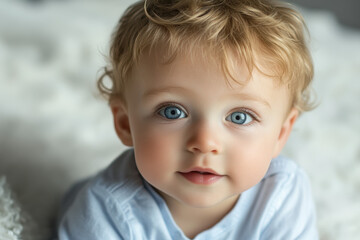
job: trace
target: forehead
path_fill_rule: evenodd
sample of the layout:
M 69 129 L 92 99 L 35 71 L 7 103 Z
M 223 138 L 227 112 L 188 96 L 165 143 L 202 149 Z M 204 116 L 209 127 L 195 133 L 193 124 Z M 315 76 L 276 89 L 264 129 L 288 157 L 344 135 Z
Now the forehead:
M 147 47 L 135 60 L 134 64 L 138 67 L 144 65 L 148 65 L 150 63 L 142 60 L 147 59 L 151 59 L 150 64 L 167 65 L 171 65 L 171 63 L 180 59 L 186 59 L 187 62 L 195 65 L 199 65 L 199 62 L 205 62 L 212 68 L 216 65 L 216 70 L 220 70 L 225 76 L 226 82 L 234 84 L 243 84 L 250 80 L 254 70 L 272 78 L 276 83 L 281 84 L 285 83 L 279 74 L 281 70 L 279 65 L 265 59 L 271 59 L 268 54 L 263 52 L 261 45 L 258 41 L 254 41 L 250 50 L 244 47 L 234 46 L 230 44 L 221 44 L 215 45 L 210 42 L 196 41 L 189 39 L 188 44 L 183 43 L 179 44 L 167 44 L 164 42 L 160 42 Z M 240 65 L 241 68 L 242 76 L 237 76 L 239 73 L 238 69 Z
M 251 59 L 247 56 L 241 56 L 230 48 L 227 50 L 215 50 L 205 44 L 190 44 L 188 49 L 177 48 L 173 49 L 165 45 L 156 45 L 156 46 L 146 50 L 136 62 L 132 70 L 132 75 L 141 72 L 147 71 L 147 74 L 168 74 L 172 75 L 177 74 L 179 75 L 187 73 L 186 69 L 195 68 L 193 73 L 199 73 L 203 75 L 216 73 L 217 79 L 221 79 L 228 85 L 233 88 L 245 85 L 253 79 L 255 74 L 262 77 L 268 77 L 270 81 L 280 86 L 281 80 L 276 76 L 274 66 L 268 66 L 261 55 L 258 51 L 251 55 Z M 213 79 L 212 76 L 209 80 Z
M 234 83 L 240 84 L 245 84 L 247 79 L 248 81 L 251 75 L 246 64 L 241 57 L 238 57 L 229 50 L 225 55 L 220 51 L 212 49 L 210 46 L 198 44 L 198 45 L 191 44 L 188 49 L 176 48 L 178 49 L 172 49 L 169 47 L 164 47 L 158 46 L 146 51 L 137 62 L 133 72 L 144 71 L 154 74 L 161 72 L 161 74 L 180 75 L 187 73 L 186 69 L 192 69 L 192 74 L 197 73 L 203 75 L 216 73 L 218 75 L 218 79 L 223 79 L 228 85 L 235 85 Z M 236 70 L 241 66 L 241 72 Z M 214 78 L 209 78 L 210 80 Z

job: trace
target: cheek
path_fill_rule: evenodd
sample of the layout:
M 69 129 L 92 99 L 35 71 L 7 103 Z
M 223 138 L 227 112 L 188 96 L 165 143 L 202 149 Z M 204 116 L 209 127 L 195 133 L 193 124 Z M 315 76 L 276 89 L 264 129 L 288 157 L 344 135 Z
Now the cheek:
M 136 162 L 138 168 L 143 177 L 149 182 L 154 185 L 169 173 L 174 169 L 176 164 L 175 160 L 177 159 L 176 153 L 178 152 L 177 146 L 179 146 L 176 137 L 158 129 L 153 127 L 149 128 L 143 126 L 142 128 L 136 129 L 133 133 L 134 146 Z
M 232 146 L 227 157 L 230 160 L 227 168 L 235 183 L 240 190 L 243 191 L 257 184 L 263 177 L 266 173 L 270 163 L 272 156 L 274 145 L 274 137 L 267 135 L 263 135 L 261 136 L 253 136 L 238 140 L 236 145 Z

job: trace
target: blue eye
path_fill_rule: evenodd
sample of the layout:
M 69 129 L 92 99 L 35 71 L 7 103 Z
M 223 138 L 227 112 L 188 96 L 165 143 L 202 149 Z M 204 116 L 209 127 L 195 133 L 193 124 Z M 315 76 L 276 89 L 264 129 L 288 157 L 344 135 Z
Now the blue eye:
M 161 109 L 160 108 L 159 114 L 163 117 L 167 118 L 168 119 L 174 120 L 175 119 L 183 118 L 187 117 L 186 113 L 181 109 L 179 107 L 173 106 L 168 106 Z
M 239 125 L 245 125 L 253 121 L 253 119 L 248 113 L 244 112 L 234 112 L 232 113 L 225 119 Z

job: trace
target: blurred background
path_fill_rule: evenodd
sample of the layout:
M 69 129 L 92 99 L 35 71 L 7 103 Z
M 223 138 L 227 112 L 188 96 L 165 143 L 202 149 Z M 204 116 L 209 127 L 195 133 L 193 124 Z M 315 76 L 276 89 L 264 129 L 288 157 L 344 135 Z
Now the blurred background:
M 115 135 L 107 102 L 98 95 L 95 84 L 100 68 L 104 66 L 111 32 L 125 8 L 135 1 L 120 0 L 0 0 L 0 204 L 6 186 L 12 193 L 8 199 L 13 199 L 20 207 L 12 221 L 25 227 L 12 234 L 12 238 L 1 238 L 9 227 L 5 225 L 6 208 L 0 206 L 0 239 L 30 239 L 48 239 L 55 222 L 55 214 L 64 191 L 77 180 L 93 174 L 110 163 L 124 148 Z M 353 240 L 360 238 L 360 33 L 360 1 L 354 0 L 333 1 L 325 0 L 291 0 L 303 14 L 311 34 L 310 48 L 313 54 L 315 69 L 314 87 L 320 106 L 313 111 L 302 115 L 297 123 L 284 152 L 300 164 L 309 175 L 317 208 L 320 236 L 322 240 L 348 239 Z

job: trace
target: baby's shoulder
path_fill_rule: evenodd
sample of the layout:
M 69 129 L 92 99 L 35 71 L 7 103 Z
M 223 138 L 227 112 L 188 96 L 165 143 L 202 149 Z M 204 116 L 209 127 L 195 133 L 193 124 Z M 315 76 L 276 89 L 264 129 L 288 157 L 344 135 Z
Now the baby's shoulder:
M 130 202 L 135 195 L 144 190 L 144 185 L 141 177 L 135 165 L 134 154 L 132 150 L 127 150 L 118 157 L 105 169 L 100 172 L 96 175 L 83 180 L 73 185 L 64 198 L 62 204 L 64 208 L 63 210 L 67 210 L 70 206 L 78 204 L 80 206 L 86 206 L 87 203 L 96 202 L 99 204 L 103 204 L 113 202 L 119 207 Z
M 264 239 L 279 239 L 279 236 L 287 236 L 286 239 L 317 239 L 315 206 L 313 202 L 310 182 L 306 173 L 297 163 L 290 159 L 281 156 L 272 160 L 266 174 L 259 184 L 250 192 L 252 197 L 253 205 L 256 210 L 252 209 L 261 219 L 257 220 L 261 224 L 260 228 Z M 287 225 L 291 221 L 292 228 L 281 227 Z
M 58 220 L 58 229 L 59 235 L 69 236 L 67 239 L 93 239 L 94 236 L 102 236 L 96 239 L 127 239 L 127 234 L 131 225 L 129 222 L 130 215 L 124 213 L 132 206 L 137 194 L 142 194 L 143 184 L 134 162 L 132 150 L 128 150 L 121 155 L 108 167 L 95 176 L 82 181 L 74 185 L 66 195 L 59 213 Z
M 286 201 L 292 200 L 297 201 L 305 195 L 311 196 L 311 189 L 310 182 L 306 173 L 297 163 L 292 160 L 284 156 L 280 156 L 272 160 L 269 167 L 267 172 L 261 181 L 254 188 L 252 192 L 263 196 L 261 199 L 265 202 L 267 206 L 271 206 L 274 207 L 273 203 L 278 207 L 279 204 L 283 204 Z
M 309 178 L 305 172 L 297 163 L 292 160 L 288 158 L 283 156 L 278 157 L 273 159 L 270 164 L 269 169 L 260 183 L 260 191 L 266 192 L 269 202 L 275 203 L 277 207 L 287 201 L 299 202 L 305 195 L 311 198 L 311 188 Z
M 117 203 L 126 202 L 136 195 L 139 191 L 144 190 L 144 186 L 142 178 L 136 167 L 133 150 L 129 149 L 123 153 L 118 157 L 104 170 L 99 173 L 99 174 L 89 181 L 89 189 L 96 192 L 101 195 L 110 197 L 116 199 Z
M 278 178 L 284 180 L 286 179 L 284 178 L 290 178 L 299 177 L 301 178 L 306 176 L 305 172 L 302 169 L 295 161 L 284 156 L 280 155 L 272 160 L 269 167 L 267 172 L 264 177 L 264 179 L 273 178 Z

